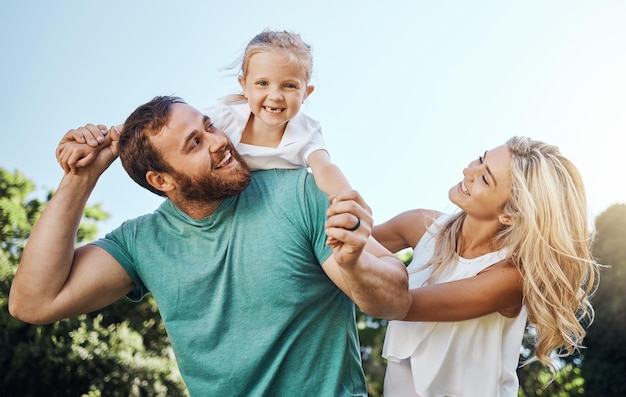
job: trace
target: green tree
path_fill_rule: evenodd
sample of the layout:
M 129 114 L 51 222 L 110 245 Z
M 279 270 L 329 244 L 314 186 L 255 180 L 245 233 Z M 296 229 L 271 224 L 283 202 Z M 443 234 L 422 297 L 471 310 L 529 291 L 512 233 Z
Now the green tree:
M 24 323 L 10 316 L 7 309 L 10 286 L 32 227 L 53 193 L 48 194 L 45 202 L 29 198 L 35 186 L 19 172 L 10 173 L 0 167 L 0 396 L 92 396 L 186 396 L 187 392 L 180 377 L 166 333 L 152 298 L 134 305 L 124 299 L 98 312 L 66 319 L 50 325 L 37 326 Z M 109 216 L 97 205 L 86 208 L 77 236 L 76 244 L 82 244 L 95 239 L 97 232 L 97 222 Z
M 582 368 L 582 372 L 585 379 L 585 395 L 591 397 L 614 396 L 626 396 L 626 383 L 623 378 L 626 372 L 626 300 L 623 293 L 626 282 L 626 204 L 614 204 L 596 218 L 596 226 L 597 236 L 593 248 L 593 254 L 599 263 L 608 266 L 601 271 L 601 280 L 597 291 L 592 300 L 595 310 L 595 319 L 588 331 L 585 343 L 584 358 Z
M 519 397 L 533 397 L 537 396 L 554 397 L 566 397 L 583 396 L 584 386 L 584 380 L 581 375 L 581 370 L 580 366 L 572 362 L 566 362 L 558 372 L 554 374 L 541 363 L 536 361 L 525 366 L 524 377 L 520 377 L 520 388 L 518 394 Z
M 626 386 L 622 379 L 626 369 L 626 321 L 623 315 L 626 302 L 621 292 L 626 281 L 626 205 L 617 203 L 595 218 L 596 236 L 593 247 L 593 256 L 602 264 L 607 266 L 602 270 L 597 292 L 591 299 L 595 309 L 595 320 L 591 325 L 587 324 L 588 332 L 584 342 L 586 348 L 576 355 L 560 361 L 563 367 L 557 374 L 556 379 L 550 384 L 551 373 L 537 362 L 522 368 L 517 372 L 520 376 L 520 396 L 582 396 L 597 397 L 626 395 Z M 527 335 L 525 346 L 529 346 L 532 335 Z M 529 347 L 523 357 L 527 357 L 533 352 Z
M 555 373 L 543 364 L 537 361 L 528 360 L 534 356 L 534 345 L 536 341 L 536 334 L 534 326 L 528 326 L 522 341 L 522 350 L 520 356 L 520 365 L 517 371 L 519 382 L 519 397 L 545 396 L 556 397 L 578 397 L 584 395 L 584 380 L 581 374 L 581 355 L 578 353 L 568 357 L 554 358 L 560 369 Z

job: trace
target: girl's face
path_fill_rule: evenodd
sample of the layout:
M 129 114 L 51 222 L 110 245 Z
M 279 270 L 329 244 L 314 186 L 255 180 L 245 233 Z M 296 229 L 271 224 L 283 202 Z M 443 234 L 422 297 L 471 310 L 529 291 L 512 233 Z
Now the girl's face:
M 486 220 L 497 220 L 502 213 L 503 206 L 510 197 L 511 181 L 511 162 L 512 156 L 508 146 L 504 145 L 491 150 L 486 151 L 484 155 L 473 161 L 463 171 L 464 179 L 448 191 L 450 200 L 470 216 Z
M 271 127 L 285 127 L 287 122 L 297 114 L 302 104 L 313 90 L 314 86 L 308 86 L 301 68 L 298 64 L 290 60 L 289 56 L 279 52 L 260 52 L 251 56 L 248 62 L 247 76 L 239 76 L 239 82 L 245 96 L 256 119 Z

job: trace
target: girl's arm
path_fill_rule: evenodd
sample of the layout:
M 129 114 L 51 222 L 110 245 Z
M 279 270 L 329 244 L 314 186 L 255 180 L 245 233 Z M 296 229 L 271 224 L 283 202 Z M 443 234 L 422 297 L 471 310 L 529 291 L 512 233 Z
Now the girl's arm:
M 348 181 L 338 166 L 337 166 L 331 162 L 328 152 L 322 148 L 311 153 L 308 158 L 308 162 L 311 169 L 318 188 L 326 194 L 330 196 L 344 192 L 351 191 L 352 189 Z

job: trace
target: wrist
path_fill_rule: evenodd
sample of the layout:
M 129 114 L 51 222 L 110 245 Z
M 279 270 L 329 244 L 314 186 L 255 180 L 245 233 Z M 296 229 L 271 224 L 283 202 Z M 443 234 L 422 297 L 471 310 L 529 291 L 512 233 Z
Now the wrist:
M 55 194 L 66 191 L 78 200 L 82 197 L 88 197 L 95 187 L 99 178 L 99 174 L 93 174 L 79 169 L 76 173 L 67 173 L 63 176 Z

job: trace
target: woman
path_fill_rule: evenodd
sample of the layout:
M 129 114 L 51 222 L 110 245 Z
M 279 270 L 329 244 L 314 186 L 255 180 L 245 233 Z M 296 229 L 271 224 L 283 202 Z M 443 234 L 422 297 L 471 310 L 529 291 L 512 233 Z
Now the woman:
M 385 383 L 385 396 L 518 396 L 518 380 L 516 375 L 522 338 L 528 320 L 537 330 L 536 359 L 554 368 L 550 356 L 554 349 L 563 348 L 568 355 L 580 347 L 585 331 L 578 319 L 594 316 L 588 297 L 595 287 L 598 265 L 591 257 L 585 192 L 580 174 L 571 162 L 562 156 L 557 147 L 523 137 L 514 137 L 504 145 L 488 151 L 463 169 L 464 179 L 449 190 L 449 199 L 462 210 L 451 216 L 428 210 L 407 211 L 374 228 L 373 236 L 392 252 L 413 247 L 413 260 L 408 267 L 413 304 L 403 321 L 390 321 L 382 354 L 388 361 Z

